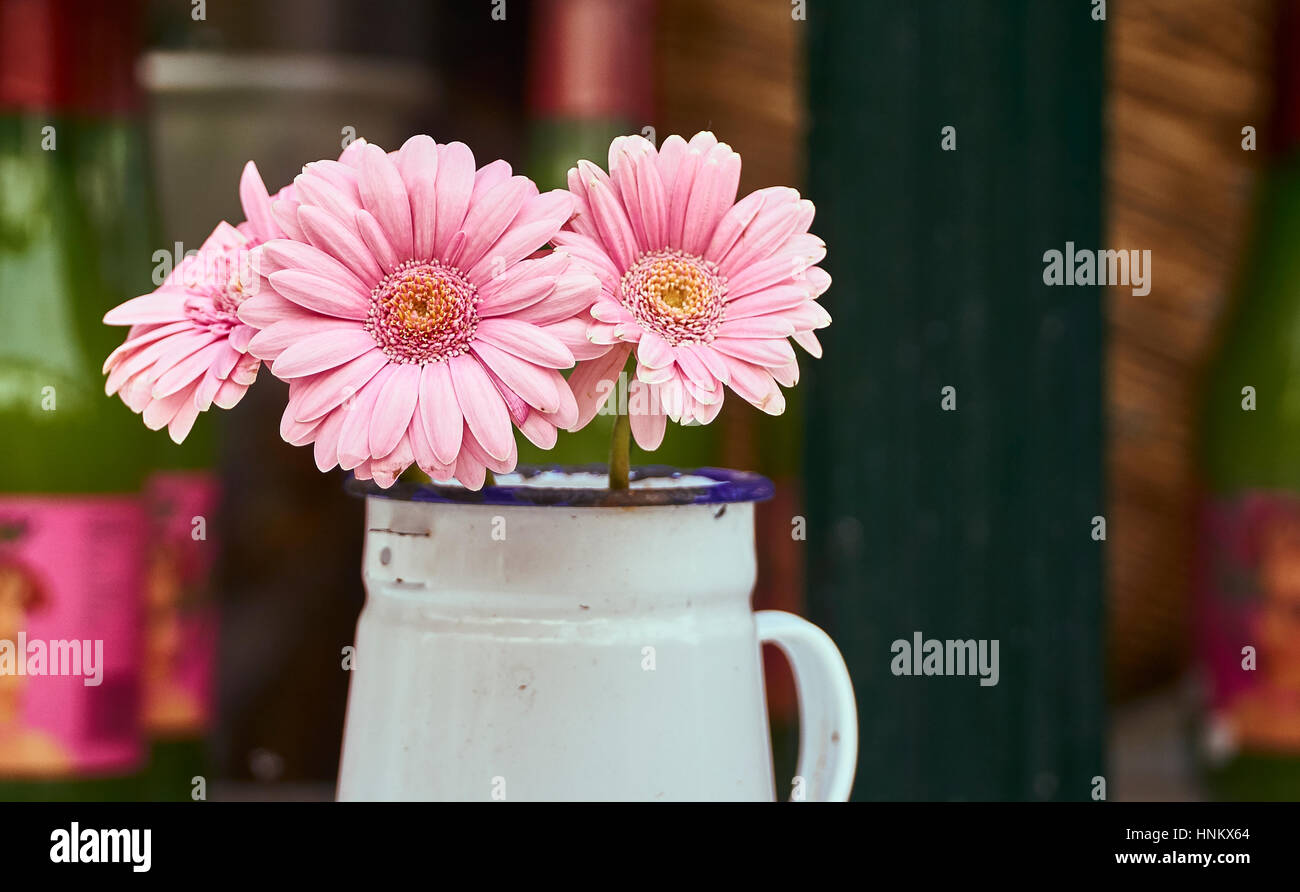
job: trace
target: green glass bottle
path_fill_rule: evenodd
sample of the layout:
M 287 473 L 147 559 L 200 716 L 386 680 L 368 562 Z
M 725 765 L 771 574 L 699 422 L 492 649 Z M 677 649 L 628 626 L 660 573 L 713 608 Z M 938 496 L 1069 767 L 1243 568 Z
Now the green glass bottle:
M 215 475 L 215 423 L 210 414 L 198 420 L 183 444 L 174 444 L 164 430 L 147 434 L 151 469 L 142 491 L 149 533 L 146 560 L 143 666 L 143 723 L 149 747 L 148 765 L 142 783 L 142 796 L 152 800 L 190 800 L 195 778 L 205 776 L 205 739 L 210 720 L 217 630 L 211 578 L 217 545 L 213 534 L 219 489 Z M 83 116 L 73 123 L 72 149 L 77 194 L 90 229 L 104 302 L 111 307 L 155 288 L 177 259 L 175 250 L 160 249 L 144 128 L 134 103 L 117 103 L 98 114 Z M 131 79 L 131 59 L 123 55 L 114 61 L 127 68 L 112 75 L 116 79 Z
M 98 250 L 76 187 L 77 121 L 107 97 L 99 65 L 124 50 L 112 11 L 91 3 L 0 0 L 0 443 L 0 778 L 0 800 L 88 800 L 136 798 L 143 753 L 140 719 L 141 602 L 145 529 L 138 493 L 146 466 L 144 427 L 128 410 L 104 395 L 100 365 L 122 336 L 101 323 L 109 305 L 97 265 Z
M 1269 153 L 1258 185 L 1251 246 L 1243 259 L 1232 317 L 1206 384 L 1203 437 L 1204 497 L 1201 508 L 1196 574 L 1197 650 L 1207 687 L 1199 750 L 1210 790 L 1216 798 L 1251 800 L 1300 800 L 1300 450 L 1300 251 L 1300 66 L 1294 55 L 1300 44 L 1300 14 L 1285 4 L 1279 28 L 1279 75 L 1274 122 L 1263 135 Z

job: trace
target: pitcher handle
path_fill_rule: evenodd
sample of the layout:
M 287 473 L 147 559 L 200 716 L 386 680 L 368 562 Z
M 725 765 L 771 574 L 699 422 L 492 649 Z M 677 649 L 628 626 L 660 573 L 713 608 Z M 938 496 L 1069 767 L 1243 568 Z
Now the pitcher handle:
M 816 801 L 847 801 L 852 788 L 858 753 L 858 724 L 855 698 L 847 666 L 832 639 L 819 627 L 791 613 L 774 610 L 761 610 L 754 614 L 760 642 L 775 644 L 786 655 L 793 669 L 799 706 L 800 738 L 797 774 L 802 780 L 803 798 Z

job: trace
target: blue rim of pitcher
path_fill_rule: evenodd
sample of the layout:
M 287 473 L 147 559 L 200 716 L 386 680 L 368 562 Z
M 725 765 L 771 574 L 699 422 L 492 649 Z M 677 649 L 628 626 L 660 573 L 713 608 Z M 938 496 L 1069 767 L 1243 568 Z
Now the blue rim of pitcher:
M 616 491 L 601 488 L 501 483 L 486 486 L 476 491 L 452 484 L 398 481 L 386 490 L 371 481 L 358 480 L 349 473 L 344 489 L 354 496 L 392 499 L 406 501 L 497 506 L 626 507 L 701 504 L 725 504 L 767 501 L 775 492 L 771 480 L 753 472 L 711 467 L 684 469 L 661 465 L 632 467 L 630 480 L 704 478 L 714 482 L 708 484 L 633 488 Z M 512 473 L 526 480 L 546 472 L 605 475 L 608 469 L 604 464 L 584 465 L 521 465 Z

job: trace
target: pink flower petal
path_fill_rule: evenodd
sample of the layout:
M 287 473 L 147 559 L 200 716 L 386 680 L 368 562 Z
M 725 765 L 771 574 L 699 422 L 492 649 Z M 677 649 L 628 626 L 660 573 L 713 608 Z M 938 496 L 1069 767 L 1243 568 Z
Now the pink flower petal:
M 455 464 L 461 446 L 464 417 L 459 405 L 452 381 L 450 369 L 447 361 L 424 364 L 422 372 L 418 410 L 419 420 L 422 424 L 427 438 L 439 463 L 448 466 Z
M 808 331 L 806 332 L 797 332 L 793 337 L 795 341 L 809 353 L 816 358 L 822 357 L 822 347 L 819 340 L 813 332 Z
M 592 306 L 590 312 L 592 317 L 602 322 L 613 324 L 634 321 L 635 318 L 628 309 L 616 301 L 602 297 L 599 301 Z
M 371 422 L 379 396 L 391 375 L 396 374 L 396 364 L 389 363 L 361 388 L 347 408 L 338 410 L 346 416 L 339 435 L 338 450 L 339 465 L 345 470 L 351 470 L 372 457 L 369 447 Z
M 698 172 L 704 163 L 705 150 L 696 145 L 694 138 L 681 159 L 676 171 L 676 176 L 668 190 L 668 220 L 667 241 L 670 246 L 680 247 L 683 243 L 688 216 L 690 198 Z
M 474 183 L 475 171 L 473 154 L 464 143 L 454 142 L 449 144 L 438 146 L 438 164 L 435 190 L 437 203 L 436 218 L 435 257 L 444 258 L 453 236 L 461 229 L 468 209 Z
M 241 354 L 229 376 L 231 380 L 243 385 L 250 385 L 255 382 L 261 363 L 258 359 L 249 355 Z
M 504 459 L 509 455 L 513 440 L 511 421 L 504 402 L 479 359 L 470 355 L 460 355 L 447 360 L 457 400 L 470 431 L 490 456 L 497 459 Z
M 223 381 L 213 399 L 213 404 L 223 409 L 230 409 L 239 402 L 247 391 L 248 385 L 239 383 L 231 378 Z
M 677 347 L 675 359 L 678 366 L 686 377 L 697 385 L 711 390 L 717 387 L 717 378 L 709 370 L 695 350 L 689 349 L 694 345 L 684 344 Z
M 622 273 L 614 266 L 610 256 L 598 241 L 592 238 L 578 233 L 562 230 L 551 239 L 556 248 L 556 253 L 567 255 L 586 266 L 600 279 L 602 288 L 612 296 L 618 293 Z
M 652 332 L 646 331 L 642 335 L 637 348 L 637 357 L 640 363 L 649 368 L 656 369 L 668 367 L 675 361 L 675 350 L 660 336 Z
M 373 285 L 382 278 L 382 271 L 361 239 L 335 217 L 317 207 L 304 206 L 299 209 L 298 218 L 303 230 L 311 244 L 340 261 L 366 285 Z
M 648 412 L 629 415 L 629 422 L 633 436 L 640 448 L 647 451 L 653 451 L 661 445 L 665 433 L 667 418 L 662 412 Z
M 540 448 L 549 450 L 554 447 L 557 441 L 557 427 L 542 414 L 535 412 L 530 414 L 523 423 L 519 425 L 520 430 L 529 441 Z
M 749 194 L 729 208 L 719 221 L 707 245 L 701 253 L 705 257 L 711 259 L 724 257 L 734 246 L 766 204 L 771 193 L 767 190 L 759 190 Z M 728 294 L 733 293 L 736 289 L 728 282 Z M 793 269 L 792 263 L 788 268 Z
M 276 271 L 294 269 L 312 273 L 327 278 L 339 280 L 350 290 L 366 295 L 371 290 L 353 272 L 333 257 L 313 246 L 302 242 L 285 239 L 278 239 L 267 242 L 260 247 L 262 262 L 262 274 L 268 277 Z
M 436 144 L 432 138 L 426 135 L 416 135 L 407 140 L 399 152 L 398 168 L 406 186 L 412 220 L 413 238 L 413 255 L 415 259 L 428 260 L 435 256 L 437 205 L 436 179 L 438 168 L 438 153 Z
M 606 173 L 589 161 L 579 161 L 578 168 L 582 183 L 586 191 L 585 198 L 603 243 L 616 267 L 624 269 L 631 265 L 638 253 L 636 238 L 624 209 Z
M 369 144 L 364 137 L 355 139 L 348 143 L 340 154 L 338 160 L 341 163 L 349 166 L 355 168 L 359 165 L 359 157 L 361 152 L 364 151 Z
M 480 288 L 479 295 L 478 313 L 481 318 L 504 315 L 512 315 L 529 306 L 550 297 L 555 288 L 555 276 L 529 276 L 511 287 L 502 288 L 492 287 L 498 280 L 493 280 L 491 286 Z M 524 261 L 531 264 L 536 261 Z
M 414 455 L 415 461 L 419 468 L 435 480 L 450 478 L 454 474 L 454 469 L 439 462 L 431 444 L 428 439 L 423 423 L 419 416 L 418 403 L 416 412 L 407 430 L 407 434 Z
M 299 218 L 303 207 L 312 206 L 327 213 L 338 221 L 345 229 L 352 230 L 355 211 L 361 207 L 359 200 L 351 198 L 325 179 L 310 172 L 304 172 L 296 177 L 294 181 L 295 190 L 300 199 Z
M 784 411 L 785 400 L 771 374 L 762 368 L 743 361 L 734 360 L 730 363 L 731 377 L 730 386 L 738 395 L 768 414 L 777 415 Z
M 568 188 L 574 199 L 574 209 L 566 227 L 576 233 L 598 240 L 600 236 L 589 206 L 586 195 L 586 189 L 582 184 L 581 175 L 576 167 L 572 167 L 567 172 L 567 180 Z
M 372 350 L 327 372 L 291 382 L 289 403 L 294 407 L 294 419 L 301 421 L 311 421 L 353 400 L 363 387 L 383 368 L 389 364 L 388 358 L 379 350 Z
M 495 265 L 496 269 L 486 275 L 470 276 L 471 281 L 483 281 L 504 271 L 507 265 L 504 257 L 489 254 L 489 249 L 506 229 L 527 200 L 537 194 L 537 186 L 526 177 L 514 176 L 494 186 L 483 196 L 472 201 L 462 226 L 466 239 L 456 264 L 463 269 L 475 269 L 481 259 L 488 259 L 489 270 Z
M 596 415 L 616 389 L 619 376 L 626 362 L 631 346 L 616 346 L 599 358 L 578 364 L 567 380 L 579 408 L 578 416 L 573 425 L 567 426 L 567 430 L 576 430 L 586 426 Z
M 108 356 L 100 372 L 105 374 L 117 365 L 123 357 L 159 340 L 191 329 L 191 323 L 186 320 L 180 322 L 143 327 L 135 334 L 137 330 L 133 328 L 125 341 Z
M 347 284 L 312 273 L 300 270 L 284 270 L 271 274 L 269 281 L 276 292 L 286 299 L 304 308 L 333 317 L 354 320 L 365 320 L 370 304 L 370 296 L 354 290 Z
M 510 179 L 513 174 L 512 166 L 504 160 L 498 159 L 487 164 L 477 170 L 474 177 L 474 185 L 471 195 L 470 202 L 471 206 L 481 199 L 493 188 Z
M 460 263 L 460 259 L 464 246 L 467 240 L 467 233 L 462 229 L 453 234 L 447 244 L 445 251 L 442 252 L 442 263 L 455 267 L 459 267 Z
M 229 343 L 238 353 L 245 353 L 251 340 L 256 334 L 258 330 L 245 324 L 240 324 L 232 328 L 229 335 Z
M 177 414 L 185 405 L 193 403 L 193 398 L 191 393 L 187 391 L 180 391 L 165 398 L 152 400 L 143 412 L 143 421 L 150 430 L 159 430 L 170 423 Z
M 254 357 L 268 361 L 275 360 L 283 351 L 297 342 L 325 331 L 352 330 L 358 328 L 354 322 L 316 316 L 309 318 L 297 318 L 282 320 L 260 331 L 253 337 L 248 346 Z
M 195 397 L 196 386 L 191 386 L 180 394 L 184 398 L 181 405 L 168 423 L 168 433 L 171 440 L 177 445 L 182 444 L 191 431 L 200 412 Z
M 741 157 L 725 144 L 720 143 L 705 156 L 697 170 L 693 184 L 684 225 L 681 246 L 687 252 L 697 255 L 703 254 L 721 218 L 734 204 L 741 171 Z
M 778 285 L 748 296 L 726 302 L 726 320 L 729 321 L 765 315 L 793 309 L 811 300 L 809 285 L 802 283 Z
M 283 351 L 273 363 L 271 367 L 273 373 L 283 380 L 319 373 L 335 368 L 367 352 L 377 349 L 374 339 L 360 327 L 349 330 L 345 329 L 325 331 L 298 341 Z
M 336 161 L 325 159 L 305 165 L 304 172 L 311 174 L 327 182 L 350 202 L 358 206 L 362 205 L 357 182 L 358 178 L 357 169 L 349 165 Z
M 515 393 L 529 405 L 545 413 L 556 412 L 560 406 L 560 396 L 551 375 L 551 371 L 528 362 L 482 341 L 477 341 L 473 347 L 473 351 L 488 369 L 501 379 L 505 386 Z
M 791 387 L 796 386 L 799 380 L 799 369 L 798 362 L 796 361 L 782 367 L 776 367 L 768 369 L 780 386 Z
M 295 199 L 281 198 L 272 200 L 271 204 L 273 217 L 280 228 L 289 238 L 298 239 L 305 239 L 305 235 L 298 221 L 299 202 Z
M 720 257 L 709 257 L 717 263 L 722 273 L 729 277 L 733 274 L 742 271 L 749 265 L 777 253 L 794 235 L 806 232 L 813 219 L 814 211 L 812 203 L 798 198 L 798 193 L 787 189 L 780 195 L 767 197 L 762 209 L 746 229 L 730 251 Z
M 219 337 L 204 329 L 174 335 L 153 343 L 123 359 L 113 370 L 106 385 L 114 388 L 109 390 L 110 396 L 126 378 L 143 373 L 152 367 L 157 367 L 154 377 L 212 343 Z
M 484 341 L 518 357 L 548 368 L 570 368 L 575 362 L 572 353 L 561 341 L 532 324 L 512 318 L 497 317 L 479 320 L 474 339 Z
M 151 394 L 156 399 L 164 398 L 180 390 L 189 388 L 200 379 L 210 364 L 215 360 L 225 347 L 224 343 L 218 342 L 210 344 L 173 365 L 155 381 Z
M 338 465 L 338 441 L 347 413 L 341 410 L 331 412 L 322 419 L 315 436 L 313 452 L 313 457 L 317 467 L 323 473 Z
M 516 393 L 505 384 L 493 370 L 484 364 L 485 369 L 505 404 L 511 421 L 516 425 L 522 424 L 530 414 L 536 411 Z
M 576 362 L 598 358 L 607 352 L 608 347 L 622 340 L 616 337 L 605 341 L 599 340 L 593 330 L 595 326 L 613 329 L 617 327 L 589 321 L 588 317 L 576 316 L 565 320 L 542 325 L 542 330 L 560 340 L 572 353 Z
M 357 210 L 354 217 L 354 223 L 361 238 L 385 274 L 392 273 L 400 263 L 401 260 L 386 236 L 382 225 L 367 210 Z
M 382 226 L 393 248 L 401 258 L 412 257 L 413 245 L 411 212 L 406 188 L 396 165 L 382 149 L 372 146 L 360 154 L 360 172 L 358 184 L 362 204 Z
M 560 372 L 552 369 L 549 373 L 560 397 L 560 408 L 554 413 L 541 413 L 552 423 L 567 430 L 577 422 L 579 411 L 577 402 L 568 383 Z
M 285 410 L 282 414 L 280 425 L 280 433 L 283 440 L 291 445 L 301 446 L 313 440 L 315 432 L 321 423 L 319 420 L 307 423 L 295 421 L 290 409 L 287 405 Z
M 782 315 L 767 315 L 757 317 L 730 319 L 723 320 L 715 329 L 715 340 L 721 338 L 730 340 L 737 339 L 767 339 L 788 337 L 794 334 L 795 326 Z
M 729 356 L 762 366 L 772 366 L 785 365 L 795 358 L 788 341 L 780 339 L 757 340 L 753 339 L 716 338 L 708 345 L 714 350 Z
M 466 275 L 473 282 L 485 281 L 494 276 L 494 267 L 499 265 L 502 270 L 510 268 L 546 244 L 567 220 L 572 211 L 573 198 L 567 191 L 553 190 L 540 195 L 534 195 L 525 201 L 514 218 L 496 241 L 469 270 Z
M 517 449 L 513 436 L 510 441 L 510 450 L 506 457 L 499 459 L 489 454 L 477 440 L 467 425 L 463 438 L 462 455 L 469 454 L 476 462 L 480 462 L 486 467 L 497 473 L 506 473 L 513 470 L 517 462 Z
M 649 141 L 638 135 L 618 138 L 611 144 L 610 155 L 611 180 L 615 183 L 637 240 L 638 247 L 643 251 L 656 250 L 667 246 L 666 234 L 668 201 L 666 189 L 660 176 L 655 149 Z
M 409 426 L 416 408 L 422 371 L 418 364 L 398 364 L 386 383 L 377 400 L 370 428 L 370 454 L 377 456 L 384 456 L 393 451 Z
M 713 377 L 725 384 L 729 381 L 730 374 L 728 360 L 715 352 L 708 345 L 700 344 L 682 345 L 678 352 L 688 352 L 702 362 Z
M 254 162 L 249 160 L 242 171 L 239 187 L 240 201 L 247 221 L 251 224 L 258 240 L 262 242 L 283 235 L 272 214 L 269 194 Z
M 209 368 L 205 373 L 195 392 L 194 402 L 200 411 L 206 411 L 211 408 L 215 396 L 225 380 L 214 368 Z
M 278 322 L 291 319 L 322 319 L 320 315 L 285 299 L 273 291 L 243 301 L 238 308 L 237 315 L 241 322 L 256 329 L 264 329 Z
M 183 320 L 187 318 L 185 307 L 186 295 L 181 291 L 166 290 L 143 295 L 127 301 L 106 313 L 102 321 L 109 325 L 127 325 L 169 323 Z
M 635 372 L 637 379 L 649 384 L 661 384 L 675 379 L 678 374 L 675 369 L 675 365 L 671 363 L 659 368 L 651 368 L 638 361 Z
M 462 485 L 471 490 L 480 490 L 485 483 L 485 464 L 479 460 L 468 450 L 462 450 L 458 456 L 455 468 L 455 477 Z
M 415 454 L 409 437 L 404 432 L 398 443 L 390 452 L 382 458 L 371 460 L 369 469 L 375 483 L 383 489 L 391 487 L 405 470 L 415 461 Z
M 577 273 L 555 278 L 555 291 L 544 299 L 522 308 L 514 313 L 515 318 L 542 326 L 567 320 L 583 313 L 591 307 L 600 293 L 600 283 L 593 274 Z
M 831 316 L 821 305 L 814 301 L 809 300 L 797 307 L 779 314 L 784 321 L 788 322 L 797 331 L 807 331 L 828 327 L 831 321 Z M 773 317 L 758 317 L 764 321 Z
M 808 233 L 802 233 L 793 237 L 772 256 L 755 262 L 735 274 L 728 282 L 728 297 L 734 300 L 779 285 L 804 283 L 812 288 L 815 295 L 826 291 L 822 284 L 828 287 L 830 277 L 820 270 L 814 274 L 815 264 L 824 259 L 826 252 L 824 241 Z M 719 256 L 719 254 L 706 254 L 706 256 Z M 815 275 L 818 279 L 810 280 Z
M 670 199 L 676 188 L 678 170 L 688 151 L 687 143 L 680 135 L 672 134 L 660 144 L 656 160 L 656 165 L 659 171 L 661 180 Z

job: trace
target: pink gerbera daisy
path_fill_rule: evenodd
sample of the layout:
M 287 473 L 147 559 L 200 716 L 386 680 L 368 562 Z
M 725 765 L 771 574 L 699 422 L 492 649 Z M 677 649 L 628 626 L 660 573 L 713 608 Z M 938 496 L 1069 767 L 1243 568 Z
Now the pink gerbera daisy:
M 559 253 L 536 256 L 572 214 L 573 197 L 562 189 L 539 195 L 536 186 L 500 160 L 476 170 L 473 155 L 464 143 L 437 144 L 429 136 L 415 136 L 393 154 L 368 144 L 341 163 L 310 164 L 296 180 L 293 201 L 277 203 L 276 212 L 288 237 L 265 244 L 260 265 L 269 287 L 240 306 L 239 317 L 260 330 L 248 348 L 291 386 L 280 432 L 293 445 L 312 443 L 321 471 L 337 465 L 387 488 L 413 462 L 437 481 L 454 478 L 473 490 L 483 485 L 486 469 L 506 473 L 518 462 L 514 426 L 542 448 L 554 446 L 557 427 L 573 427 L 579 411 L 561 370 L 597 353 L 585 336 L 599 284 L 586 267 Z
M 126 405 L 142 416 L 150 430 L 166 426 L 172 439 L 179 444 L 188 435 L 199 413 L 214 405 L 229 409 L 239 402 L 256 377 L 261 363 L 246 350 L 256 330 L 237 319 L 237 309 L 258 287 L 253 249 L 264 242 L 284 235 L 270 214 L 270 198 L 254 163 L 248 161 L 240 181 L 240 198 L 247 220 L 236 227 L 222 221 L 196 253 L 186 255 L 154 292 L 127 301 L 104 315 L 105 324 L 131 326 L 125 342 L 111 353 L 104 364 L 107 394 L 119 394 Z
M 569 379 L 581 410 L 576 426 L 585 426 L 607 400 L 629 354 L 635 351 L 640 410 L 628 405 L 632 432 L 643 449 L 655 449 L 663 439 L 667 419 L 709 423 L 722 408 L 724 385 L 769 414 L 781 414 L 786 404 L 778 384 L 793 387 L 800 374 L 790 337 L 816 357 L 822 352 L 814 330 L 827 326 L 831 317 L 815 300 L 829 288 L 830 277 L 816 265 L 825 255 L 825 243 L 808 233 L 815 207 L 790 187 L 763 188 L 736 202 L 741 156 L 706 131 L 687 142 L 674 134 L 658 150 L 642 136 L 617 137 L 609 147 L 609 175 L 588 160 L 569 171 L 569 186 L 577 201 L 574 216 L 553 241 L 557 249 L 592 267 L 601 281 L 601 294 L 591 309 L 590 341 L 609 350 L 596 360 L 581 363 Z

